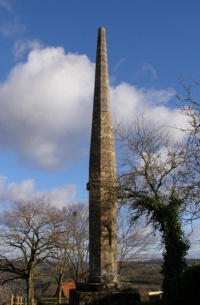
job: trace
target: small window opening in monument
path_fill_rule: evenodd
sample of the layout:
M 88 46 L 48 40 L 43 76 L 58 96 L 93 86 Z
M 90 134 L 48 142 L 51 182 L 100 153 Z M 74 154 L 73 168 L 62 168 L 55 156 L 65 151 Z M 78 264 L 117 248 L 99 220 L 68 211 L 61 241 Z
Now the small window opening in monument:
M 78 216 L 78 212 L 77 211 L 73 211 L 73 216 L 76 217 Z
M 107 225 L 105 225 L 105 226 L 108 231 L 108 238 L 109 246 L 111 246 L 112 242 L 112 232 L 111 228 Z

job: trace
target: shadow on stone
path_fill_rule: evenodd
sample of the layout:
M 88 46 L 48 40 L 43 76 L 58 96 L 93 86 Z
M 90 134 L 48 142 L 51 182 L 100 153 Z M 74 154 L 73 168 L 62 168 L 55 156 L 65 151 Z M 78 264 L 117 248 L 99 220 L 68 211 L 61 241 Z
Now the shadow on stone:
M 141 304 L 140 299 L 140 294 L 136 291 L 105 291 L 85 291 L 71 290 L 70 293 L 70 305 L 123 305 L 137 305 Z

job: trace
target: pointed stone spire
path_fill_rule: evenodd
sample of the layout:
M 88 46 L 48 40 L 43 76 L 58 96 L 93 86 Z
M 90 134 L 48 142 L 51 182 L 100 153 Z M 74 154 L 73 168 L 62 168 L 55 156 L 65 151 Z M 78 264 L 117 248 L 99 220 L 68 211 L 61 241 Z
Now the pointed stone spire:
M 89 262 L 89 283 L 117 283 L 117 273 L 116 220 L 116 198 L 111 190 L 116 182 L 116 167 L 114 143 L 110 105 L 108 69 L 106 41 L 105 28 L 98 28 L 98 35 L 96 61 L 95 86 L 94 89 L 93 114 L 90 153 L 88 191 L 89 189 L 89 251 L 90 255 Z

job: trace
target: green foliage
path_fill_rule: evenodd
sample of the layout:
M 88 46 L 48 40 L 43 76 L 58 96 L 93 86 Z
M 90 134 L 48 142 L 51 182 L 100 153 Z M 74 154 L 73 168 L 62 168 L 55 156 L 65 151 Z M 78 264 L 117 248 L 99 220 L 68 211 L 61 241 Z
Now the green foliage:
M 161 272 L 163 276 L 163 283 L 162 287 L 163 291 L 163 296 L 164 304 L 177 305 L 179 301 L 180 295 L 180 286 L 182 277 L 185 270 L 187 266 L 186 262 L 185 257 L 189 248 L 189 242 L 185 237 L 181 227 L 180 212 L 181 202 L 175 198 L 169 199 L 167 203 L 160 199 L 148 198 L 146 195 L 143 200 L 141 197 L 138 202 L 136 203 L 140 205 L 140 211 L 142 208 L 142 212 L 146 211 L 148 217 L 148 221 L 152 223 L 155 229 L 160 231 L 162 237 L 161 241 L 164 247 L 163 255 L 164 261 Z
M 158 126 L 142 117 L 136 119 L 130 127 L 119 130 L 118 135 L 121 142 L 123 151 L 122 164 L 124 170 L 119 178 L 120 191 L 119 198 L 123 198 L 123 203 L 130 203 L 134 213 L 133 222 L 141 216 L 147 215 L 147 222 L 152 224 L 155 230 L 158 230 L 161 234 L 161 241 L 164 249 L 163 254 L 164 261 L 161 272 L 163 276 L 163 290 L 164 304 L 178 305 L 179 291 L 180 284 L 183 273 L 186 268 L 186 264 L 185 257 L 189 248 L 189 242 L 185 237 L 181 225 L 181 219 L 182 213 L 187 205 L 191 207 L 195 202 L 194 198 L 199 198 L 196 194 L 196 189 L 193 184 L 193 174 L 190 167 L 189 160 L 190 156 L 187 143 L 175 142 L 171 134 L 166 126 Z
M 185 257 L 189 248 L 189 242 L 185 237 L 183 232 L 181 228 L 181 224 L 179 218 L 179 214 L 177 209 L 170 205 L 169 204 L 166 209 L 165 207 L 166 219 L 163 223 L 163 220 L 161 224 L 162 242 L 165 247 L 163 254 L 164 262 L 162 266 L 163 284 L 163 288 L 165 304 L 177 304 L 179 299 L 179 288 L 181 280 L 183 273 L 187 266 L 186 262 Z

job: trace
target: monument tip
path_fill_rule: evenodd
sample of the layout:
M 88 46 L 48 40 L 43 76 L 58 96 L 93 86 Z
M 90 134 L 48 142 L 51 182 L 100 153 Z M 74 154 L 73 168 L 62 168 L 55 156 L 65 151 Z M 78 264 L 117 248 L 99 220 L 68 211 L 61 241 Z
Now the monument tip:
M 99 27 L 98 32 L 100 33 L 101 32 L 105 32 L 105 28 L 103 27 Z

